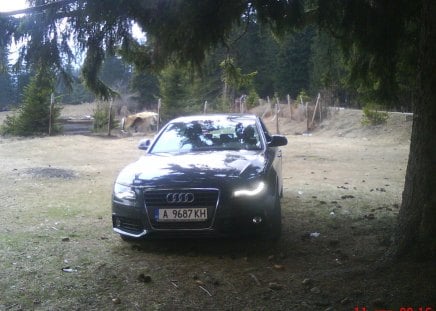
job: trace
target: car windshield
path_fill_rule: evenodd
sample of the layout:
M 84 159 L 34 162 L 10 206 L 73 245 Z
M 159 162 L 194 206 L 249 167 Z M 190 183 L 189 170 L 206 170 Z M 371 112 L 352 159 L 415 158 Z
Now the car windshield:
M 150 153 L 180 153 L 200 151 L 223 150 L 260 150 L 264 147 L 254 118 L 234 117 L 224 117 L 222 118 L 201 119 L 192 120 L 185 122 L 173 122 L 167 125 L 162 134 L 160 135 L 150 151 Z

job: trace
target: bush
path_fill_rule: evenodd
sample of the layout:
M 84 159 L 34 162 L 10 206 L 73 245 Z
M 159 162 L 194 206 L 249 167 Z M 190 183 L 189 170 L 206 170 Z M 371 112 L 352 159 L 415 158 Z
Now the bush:
M 10 116 L 12 115 L 7 115 L 2 126 L 0 130 L 0 133 L 3 135 L 7 134 L 10 135 L 17 135 L 18 129 L 18 119 L 16 115 Z
M 98 102 L 94 111 L 93 118 L 94 118 L 93 127 L 94 132 L 104 132 L 108 130 L 109 114 L 109 112 L 111 108 L 109 103 L 107 102 Z M 110 128 L 111 130 L 117 128 L 119 125 L 117 121 L 115 120 L 113 108 L 110 115 L 110 122 L 111 126 Z
M 389 117 L 387 112 L 383 111 L 379 111 L 382 107 L 379 105 L 371 103 L 364 105 L 363 112 L 364 116 L 363 114 L 362 124 L 367 125 L 376 125 L 385 124 L 388 118 Z
M 259 105 L 259 97 L 256 91 L 255 90 L 251 90 L 248 95 L 246 99 L 246 103 L 247 109 L 251 109 Z
M 307 102 L 310 102 L 311 100 L 310 96 L 307 94 L 305 90 L 301 90 L 297 97 L 297 101 L 300 103 L 301 101 L 303 104 Z

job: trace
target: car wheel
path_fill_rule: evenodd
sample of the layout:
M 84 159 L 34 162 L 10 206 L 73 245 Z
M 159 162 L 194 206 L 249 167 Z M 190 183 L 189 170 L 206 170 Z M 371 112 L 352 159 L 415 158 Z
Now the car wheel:
M 281 207 L 280 198 L 281 197 L 277 196 L 274 208 L 274 210 L 272 213 L 270 222 L 271 226 L 270 236 L 271 240 L 278 240 L 281 236 L 282 231 L 281 212 Z
M 136 241 L 137 239 L 126 235 L 120 234 L 120 236 L 123 241 L 130 242 Z

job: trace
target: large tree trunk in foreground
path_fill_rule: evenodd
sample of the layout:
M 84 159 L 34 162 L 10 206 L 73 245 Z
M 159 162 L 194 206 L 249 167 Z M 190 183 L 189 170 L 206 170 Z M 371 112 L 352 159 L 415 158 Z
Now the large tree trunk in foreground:
M 398 225 L 390 255 L 397 257 L 407 255 L 415 257 L 431 257 L 436 256 L 436 82 L 436 18 L 436 0 L 424 0 L 422 10 L 422 27 L 420 41 L 418 88 L 419 92 L 416 104 L 413 109 L 414 115 L 409 159 L 407 168 L 403 198 L 398 220 Z

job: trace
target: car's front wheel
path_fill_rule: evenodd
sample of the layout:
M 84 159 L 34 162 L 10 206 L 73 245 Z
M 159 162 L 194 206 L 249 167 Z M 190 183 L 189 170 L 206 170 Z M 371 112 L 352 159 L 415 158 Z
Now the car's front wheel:
M 127 235 L 121 234 L 120 233 L 120 238 L 124 241 L 129 242 L 133 242 L 138 240 L 138 239 Z
M 281 212 L 281 208 L 280 197 L 276 196 L 275 204 L 274 205 L 274 209 L 271 215 L 270 222 L 271 226 L 270 227 L 270 238 L 273 240 L 277 240 L 281 237 L 282 229 Z

